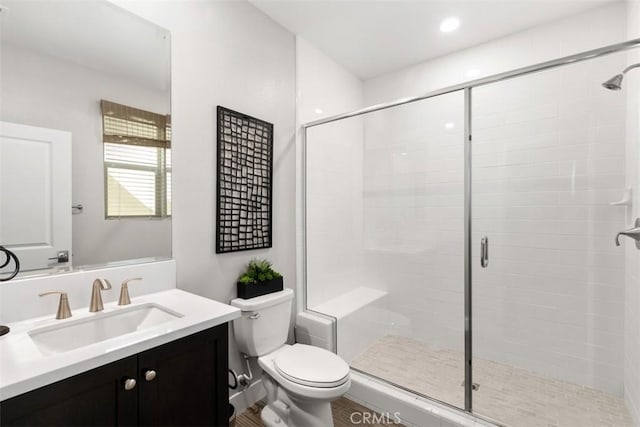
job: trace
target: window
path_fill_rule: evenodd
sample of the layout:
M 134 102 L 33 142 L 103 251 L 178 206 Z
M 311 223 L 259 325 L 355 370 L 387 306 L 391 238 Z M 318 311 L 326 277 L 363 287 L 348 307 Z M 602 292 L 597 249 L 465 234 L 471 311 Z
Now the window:
M 103 123 L 104 161 L 105 183 L 105 213 L 107 219 L 127 217 L 167 217 L 171 215 L 171 141 L 170 116 L 150 112 L 102 100 L 101 104 Z

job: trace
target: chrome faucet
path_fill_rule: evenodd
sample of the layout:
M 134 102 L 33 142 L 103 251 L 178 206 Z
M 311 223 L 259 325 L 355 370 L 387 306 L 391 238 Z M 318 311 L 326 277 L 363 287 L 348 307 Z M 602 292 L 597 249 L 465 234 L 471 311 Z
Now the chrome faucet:
M 107 290 L 111 289 L 111 284 L 107 279 L 97 278 L 93 283 L 92 287 L 92 291 L 89 312 L 95 312 L 102 311 L 104 307 L 101 295 L 101 290 Z

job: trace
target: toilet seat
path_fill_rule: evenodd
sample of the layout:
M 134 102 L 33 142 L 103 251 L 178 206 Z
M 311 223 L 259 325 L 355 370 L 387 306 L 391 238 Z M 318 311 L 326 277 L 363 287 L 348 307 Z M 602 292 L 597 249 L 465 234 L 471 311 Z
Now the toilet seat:
M 348 364 L 338 356 L 327 350 L 312 346 L 301 344 L 295 344 L 282 351 L 280 351 L 274 359 L 274 366 L 277 372 L 289 381 L 305 386 L 319 388 L 332 388 L 340 386 L 349 380 L 349 375 L 350 369 Z
M 324 401 L 328 402 L 336 399 L 345 394 L 349 389 L 351 385 L 350 373 L 347 374 L 344 382 L 337 386 L 330 386 L 329 384 L 321 382 L 312 386 L 301 384 L 299 380 L 304 380 L 313 384 L 317 378 L 316 378 L 291 374 L 295 372 L 287 371 L 287 377 L 281 373 L 282 368 L 276 368 L 275 361 L 281 353 L 290 351 L 293 346 L 303 346 L 303 344 L 290 345 L 286 344 L 276 350 L 258 358 L 258 364 L 263 370 L 264 374 L 271 378 L 279 386 L 291 397 L 297 399 L 302 399 L 306 401 Z M 331 382 L 339 383 L 339 373 L 332 378 L 330 378 Z M 321 351 L 331 353 L 327 350 L 321 349 Z M 281 365 L 286 363 L 282 358 Z M 345 361 L 345 369 L 349 369 Z

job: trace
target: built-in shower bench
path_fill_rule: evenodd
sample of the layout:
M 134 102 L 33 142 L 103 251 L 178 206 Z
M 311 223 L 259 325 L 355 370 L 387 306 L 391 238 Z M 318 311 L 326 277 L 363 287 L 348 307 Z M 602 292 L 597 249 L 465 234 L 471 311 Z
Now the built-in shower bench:
M 368 347 L 374 341 L 387 333 L 389 322 L 389 313 L 386 309 L 386 291 L 361 286 L 317 305 L 309 307 L 309 311 L 298 313 L 296 320 L 295 332 L 297 342 L 319 346 L 334 351 L 337 344 L 338 354 L 348 362 Z M 337 323 L 335 329 L 333 324 L 334 318 Z

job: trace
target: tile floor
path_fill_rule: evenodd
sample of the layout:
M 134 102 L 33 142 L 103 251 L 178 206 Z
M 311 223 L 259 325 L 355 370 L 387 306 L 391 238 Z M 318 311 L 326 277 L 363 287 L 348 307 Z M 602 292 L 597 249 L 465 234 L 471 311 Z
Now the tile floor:
M 474 407 L 477 413 L 488 417 L 508 426 L 529 427 L 632 427 L 632 421 L 622 398 L 593 389 L 546 377 L 521 369 L 486 360 L 474 359 L 474 382 L 481 385 L 474 395 Z M 464 392 L 461 382 L 463 378 L 464 365 L 462 352 L 450 350 L 434 349 L 419 341 L 405 337 L 389 335 L 378 340 L 351 363 L 353 367 L 386 380 L 459 407 L 463 406 Z
M 373 414 L 373 411 L 357 403 L 343 397 L 333 402 L 332 403 L 332 410 L 335 427 L 347 427 L 357 425 L 362 425 L 368 427 L 379 427 L 391 425 L 398 427 L 403 427 L 403 425 L 390 422 L 363 422 L 363 413 Z M 262 427 L 263 425 L 260 416 L 260 412 L 262 408 L 262 403 L 251 407 L 237 417 L 236 422 L 236 427 Z

